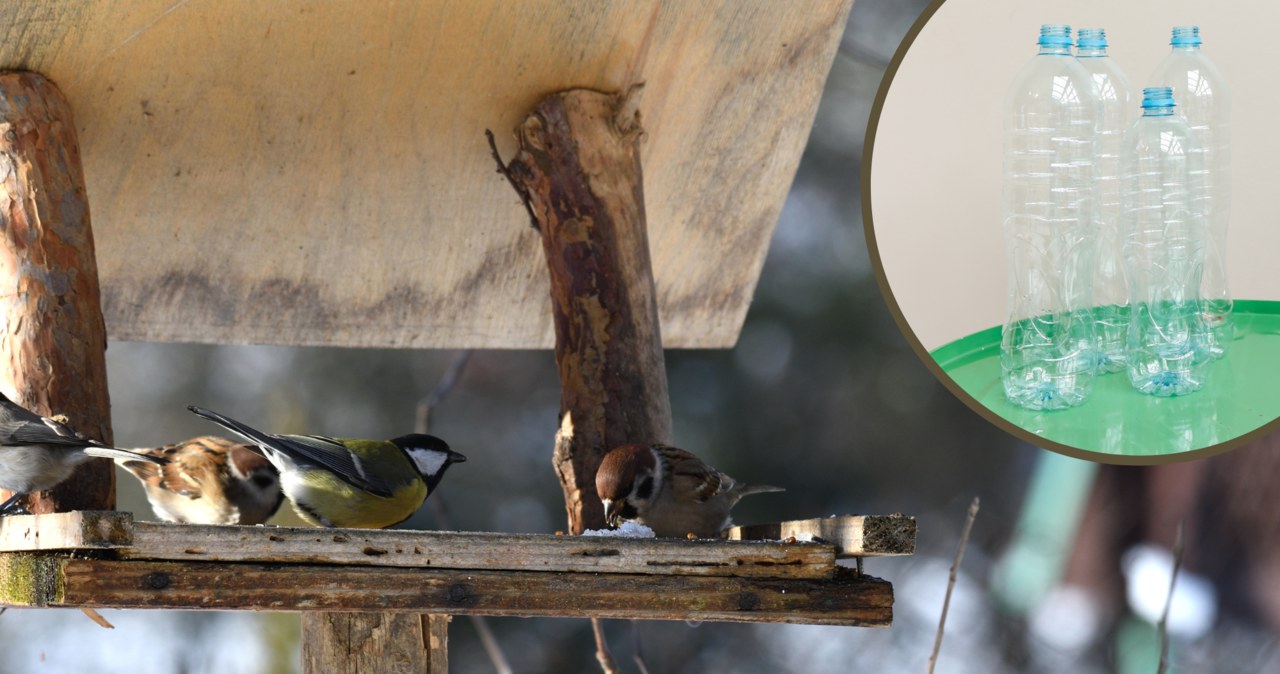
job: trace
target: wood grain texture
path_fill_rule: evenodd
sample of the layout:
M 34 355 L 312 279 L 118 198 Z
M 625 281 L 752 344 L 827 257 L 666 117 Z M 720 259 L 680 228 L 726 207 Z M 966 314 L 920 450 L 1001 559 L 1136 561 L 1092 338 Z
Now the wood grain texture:
M 811 543 L 697 541 L 457 532 L 185 525 L 134 522 L 128 513 L 81 512 L 0 518 L 0 551 L 14 551 L 111 549 L 119 559 L 352 565 L 457 569 L 757 577 L 825 578 L 835 574 L 835 550 L 832 545 Z
M 134 541 L 134 522 L 130 513 L 111 511 L 77 511 L 60 513 L 13 516 L 0 518 L 0 551 L 84 550 L 95 549 L 113 549 L 132 545 Z
M 303 674 L 368 674 L 374 672 L 385 674 L 448 674 L 447 631 L 450 616 L 404 613 L 364 613 L 308 612 L 302 615 Z
M 642 80 L 649 235 L 665 344 L 670 347 L 722 347 L 734 344 L 810 127 L 852 0 L 711 0 L 699 2 L 560 0 L 389 3 L 230 0 L 226 2 L 13 0 L 0 4 L 0 66 L 39 69 L 59 84 L 75 110 L 94 217 L 108 331 L 112 339 L 401 347 L 546 348 L 553 340 L 544 267 L 519 200 L 493 171 L 482 131 L 494 129 L 506 157 L 515 151 L 510 132 L 544 95 L 571 87 L 618 91 Z
M 93 608 L 178 608 L 208 610 L 362 611 L 517 616 L 573 617 L 882 626 L 892 623 L 893 590 L 889 582 L 843 570 L 831 579 L 759 579 L 704 576 L 663 576 L 406 569 L 349 566 L 236 564 L 72 558 L 22 553 L 0 553 L 0 604 L 12 606 L 87 606 Z
M 638 145 L 642 131 L 634 107 L 635 87 L 626 96 L 579 89 L 556 93 L 542 100 L 520 125 L 520 153 L 502 169 L 528 207 L 541 238 L 550 278 L 551 305 L 556 335 L 555 354 L 561 388 L 560 425 L 555 438 L 553 465 L 564 489 L 570 532 L 604 528 L 603 508 L 595 488 L 595 475 L 605 452 L 628 442 L 670 442 L 671 413 L 647 233 L 643 178 Z
M 24 72 L 0 73 L 0 349 L 0 385 L 13 401 L 41 415 L 65 414 L 74 429 L 105 442 L 111 442 L 110 408 L 105 365 L 106 331 L 102 315 L 94 243 L 76 128 L 67 102 L 54 84 L 41 75 Z M 54 488 L 27 496 L 23 502 L 30 512 L 114 508 L 114 469 L 110 461 L 91 461 L 81 465 L 70 478 Z
M 898 514 L 883 516 L 851 515 L 733 527 L 728 531 L 728 540 L 786 540 L 791 539 L 826 542 L 835 546 L 837 558 L 912 555 L 915 550 L 917 531 L 916 518 Z

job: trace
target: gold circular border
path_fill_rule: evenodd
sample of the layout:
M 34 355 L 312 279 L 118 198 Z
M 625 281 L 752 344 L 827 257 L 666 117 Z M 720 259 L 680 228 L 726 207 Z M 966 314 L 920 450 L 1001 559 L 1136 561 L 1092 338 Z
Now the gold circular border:
M 878 285 L 891 315 L 911 348 L 938 381 L 975 413 L 1009 434 L 1032 445 L 1074 458 L 1106 464 L 1140 466 L 1166 465 L 1215 456 L 1251 443 L 1280 429 L 1280 417 L 1253 430 L 1216 445 L 1177 453 L 1144 456 L 1111 454 L 1083 449 L 1060 443 L 1034 434 L 1000 416 L 971 396 L 946 374 L 923 346 L 902 313 L 885 274 L 875 237 L 872 213 L 871 177 L 876 134 L 885 99 L 905 55 L 923 28 L 946 0 L 935 0 L 927 6 L 908 31 L 887 66 L 873 103 L 864 138 L 861 181 L 863 226 L 867 249 Z

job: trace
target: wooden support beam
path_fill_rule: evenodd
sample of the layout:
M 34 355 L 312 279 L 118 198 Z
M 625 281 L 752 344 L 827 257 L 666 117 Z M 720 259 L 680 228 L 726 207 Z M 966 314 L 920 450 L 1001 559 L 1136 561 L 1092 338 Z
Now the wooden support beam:
M 898 514 L 885 516 L 870 516 L 850 515 L 775 523 L 732 527 L 727 534 L 728 540 L 789 540 L 825 542 L 835 546 L 837 558 L 914 555 L 917 531 L 915 518 Z
M 76 430 L 108 443 L 112 441 L 105 361 L 106 337 L 90 219 L 76 130 L 69 106 L 57 87 L 42 75 L 29 72 L 0 73 L 0 329 L 0 386 L 15 402 L 43 415 L 65 414 Z M 91 461 L 79 467 L 72 477 L 55 488 L 29 496 L 23 502 L 32 513 L 82 509 L 109 509 L 114 507 L 114 470 L 110 461 Z
M 183 525 L 134 522 L 128 512 L 76 512 L 51 515 L 17 516 L 0 519 L 0 551 L 111 550 L 117 559 L 353 565 L 447 569 L 722 576 L 766 578 L 829 578 L 835 574 L 835 548 L 831 544 L 625 538 L 426 531 Z
M 595 491 L 594 476 L 605 452 L 627 442 L 670 442 L 671 415 L 650 257 L 639 146 L 642 133 L 634 100 L 638 87 L 625 95 L 575 89 L 544 97 L 518 128 L 520 153 L 502 170 L 523 198 L 541 238 L 551 280 L 551 296 L 556 338 L 555 354 L 561 383 L 561 424 L 555 440 L 553 463 L 563 486 L 571 534 L 604 526 L 603 509 Z
M 842 569 L 832 579 L 766 579 L 696 576 L 415 569 L 353 566 L 120 560 L 27 553 L 0 553 L 0 604 L 10 606 L 80 606 L 96 608 L 171 608 L 213 610 L 299 610 L 318 617 L 323 612 L 392 612 L 521 616 L 576 617 L 878 626 L 891 624 L 893 592 L 888 582 Z M 308 641 L 310 654 L 321 642 Z
M 313 620 L 304 621 L 303 640 L 317 646 L 304 651 L 303 670 L 331 674 L 359 674 L 376 671 L 409 674 L 448 674 L 447 628 L 450 619 L 448 615 L 401 613 L 351 613 L 327 612 L 315 615 Z

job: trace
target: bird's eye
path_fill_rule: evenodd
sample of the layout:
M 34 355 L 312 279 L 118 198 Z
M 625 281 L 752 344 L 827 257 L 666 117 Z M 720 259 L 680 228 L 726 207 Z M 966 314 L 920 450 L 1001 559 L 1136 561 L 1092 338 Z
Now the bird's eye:
M 648 500 L 652 494 L 653 488 L 653 480 L 652 476 L 646 476 L 638 482 L 635 492 L 635 495 L 638 500 Z

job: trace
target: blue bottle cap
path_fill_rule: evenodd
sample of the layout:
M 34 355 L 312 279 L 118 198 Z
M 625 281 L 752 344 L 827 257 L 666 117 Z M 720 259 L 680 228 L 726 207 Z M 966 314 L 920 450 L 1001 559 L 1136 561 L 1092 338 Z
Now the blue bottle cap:
M 1101 28 L 1080 28 L 1077 32 L 1077 39 L 1076 44 L 1079 49 L 1104 49 L 1108 47 L 1108 42 L 1106 36 L 1105 30 Z
M 1198 26 L 1177 26 L 1172 29 L 1172 35 L 1170 44 L 1175 47 L 1180 46 L 1200 46 L 1202 42 L 1199 34 L 1199 30 Z
M 1141 106 L 1144 110 L 1166 108 L 1171 111 L 1175 104 L 1171 87 L 1152 87 L 1143 89 L 1143 100 Z
M 1065 24 L 1045 24 L 1041 26 L 1039 38 L 1037 44 L 1043 47 L 1063 47 L 1068 48 L 1073 45 L 1070 26 Z

